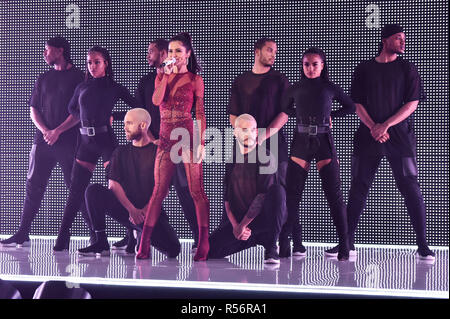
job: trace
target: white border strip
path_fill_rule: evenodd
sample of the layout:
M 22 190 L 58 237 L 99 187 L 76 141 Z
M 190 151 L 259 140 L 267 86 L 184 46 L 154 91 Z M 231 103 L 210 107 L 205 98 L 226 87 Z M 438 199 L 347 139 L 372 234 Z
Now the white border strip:
M 72 277 L 50 276 L 12 275 L 6 275 L 0 274 L 0 278 L 4 280 L 42 282 L 52 280 L 65 281 L 73 283 L 125 286 L 150 287 L 184 288 L 205 289 L 230 290 L 257 291 L 299 293 L 324 294 L 339 294 L 346 295 L 406 297 L 423 298 L 441 298 L 450 299 L 449 291 L 404 290 L 394 289 L 374 289 L 351 287 L 309 286 L 277 285 L 244 283 L 218 282 L 178 281 L 143 279 L 125 279 L 90 277 Z M 389 245 L 357 244 L 356 247 L 361 248 L 370 248 L 415 249 L 416 246 L 406 245 Z M 321 246 L 323 247 L 333 245 L 333 243 L 305 243 L 305 246 Z M 55 239 L 57 236 L 30 236 L 31 238 L 40 239 Z M 449 250 L 449 247 L 440 246 L 430 247 L 435 250 Z M 72 239 L 86 240 L 90 238 L 87 237 L 76 237 Z M 190 239 L 180 239 L 181 242 L 194 242 Z M 0 234 L 0 238 L 5 236 Z
M 441 291 L 409 290 L 379 289 L 356 288 L 348 287 L 312 286 L 274 285 L 264 284 L 239 283 L 223 282 L 200 282 L 180 281 L 160 280 L 140 279 L 136 280 L 124 279 L 115 279 L 95 277 L 70 277 L 48 276 L 12 275 L 1 275 L 3 280 L 41 282 L 52 280 L 65 281 L 72 283 L 123 286 L 150 287 L 183 288 L 228 290 L 256 291 L 297 293 L 324 294 L 361 295 L 359 296 L 398 297 L 429 298 L 449 299 L 449 292 Z

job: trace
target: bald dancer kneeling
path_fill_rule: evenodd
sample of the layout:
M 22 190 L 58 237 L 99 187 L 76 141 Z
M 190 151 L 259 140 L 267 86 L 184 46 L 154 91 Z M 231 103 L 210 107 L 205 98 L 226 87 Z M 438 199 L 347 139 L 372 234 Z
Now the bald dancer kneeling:
M 210 236 L 209 259 L 222 258 L 257 245 L 261 245 L 265 248 L 264 263 L 271 264 L 280 264 L 276 243 L 283 225 L 287 219 L 286 196 L 280 175 L 277 169 L 278 163 L 275 156 L 263 146 L 258 146 L 258 136 L 257 123 L 253 116 L 244 113 L 237 117 L 235 121 L 234 135 L 237 141 L 238 148 L 234 150 L 232 161 L 227 161 L 225 170 L 224 187 L 224 216 L 220 225 Z
M 107 177 L 109 181 L 109 189 L 99 184 L 90 184 L 85 193 L 85 202 L 96 236 L 96 241 L 93 245 L 77 250 L 80 255 L 109 255 L 109 245 L 107 239 L 105 218 L 107 214 L 121 224 L 126 227 L 129 233 L 135 230 L 141 231 L 145 216 L 145 207 L 151 196 L 154 186 L 154 167 L 157 145 L 152 143 L 147 133 L 152 119 L 146 109 L 136 108 L 127 112 L 124 119 L 124 128 L 127 140 L 131 143 L 117 147 L 112 156 L 107 171 Z M 163 209 L 152 234 L 151 241 L 153 246 L 170 257 L 175 257 L 179 254 L 181 246 L 175 231 L 170 225 Z M 127 245 L 127 252 L 134 253 L 135 242 Z

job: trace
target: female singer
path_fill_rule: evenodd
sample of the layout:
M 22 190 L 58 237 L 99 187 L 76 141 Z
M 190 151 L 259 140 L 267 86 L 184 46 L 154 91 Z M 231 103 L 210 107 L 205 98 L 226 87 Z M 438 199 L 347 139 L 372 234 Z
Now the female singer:
M 161 120 L 159 141 L 155 164 L 155 186 L 151 198 L 147 207 L 140 248 L 137 255 L 137 259 L 146 259 L 150 257 L 150 241 L 152 232 L 160 214 L 162 202 L 168 193 L 171 179 L 175 169 L 174 157 L 181 156 L 185 167 L 190 192 L 195 204 L 199 233 L 198 247 L 193 261 L 206 260 L 209 249 L 209 202 L 204 191 L 202 166 L 201 162 L 204 148 L 204 133 L 206 126 L 206 120 L 204 110 L 204 85 L 202 77 L 196 74 L 200 69 L 192 46 L 190 34 L 182 33 L 169 40 L 168 58 L 163 63 L 167 65 L 158 69 L 158 75 L 155 80 L 155 90 L 152 98 L 153 104 L 160 107 Z M 186 132 L 180 140 L 171 140 L 171 132 Z M 195 115 L 198 127 L 194 130 L 190 111 L 195 105 Z M 183 137 L 190 136 L 187 140 Z

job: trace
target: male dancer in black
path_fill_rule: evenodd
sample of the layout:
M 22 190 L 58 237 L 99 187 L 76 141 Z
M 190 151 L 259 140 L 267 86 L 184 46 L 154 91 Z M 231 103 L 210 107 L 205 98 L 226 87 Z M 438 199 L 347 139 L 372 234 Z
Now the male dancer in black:
M 235 119 L 235 126 L 234 133 L 239 147 L 235 150 L 232 163 L 227 163 L 224 184 L 225 189 L 224 194 L 225 209 L 224 216 L 220 225 L 210 236 L 210 248 L 208 258 L 211 259 L 224 257 L 259 244 L 264 246 L 265 250 L 264 263 L 280 263 L 276 244 L 281 229 L 287 218 L 285 190 L 280 181 L 276 158 L 267 151 L 264 155 L 269 156 L 270 160 L 266 163 L 262 163 L 258 155 L 262 147 L 257 145 L 257 124 L 254 118 L 248 114 L 243 114 Z
M 157 147 L 151 140 L 148 134 L 151 118 L 148 112 L 141 108 L 134 108 L 127 112 L 124 120 L 126 137 L 131 143 L 117 147 L 112 156 L 107 171 L 109 182 L 109 189 L 99 184 L 90 184 L 85 193 L 85 201 L 96 236 L 96 241 L 93 245 L 77 250 L 82 255 L 109 255 L 109 245 L 107 240 L 105 219 L 106 213 L 130 231 L 134 229 L 141 230 L 145 215 L 145 206 L 148 202 L 154 188 L 154 166 Z M 174 229 L 170 226 L 167 216 L 163 211 L 153 231 L 151 241 L 154 246 L 170 257 L 175 257 L 179 254 L 181 246 Z M 128 243 L 127 252 L 133 253 L 132 247 Z
M 259 135 L 259 144 L 270 150 L 270 143 L 264 141 L 276 133 L 278 136 L 278 152 L 274 153 L 278 161 L 278 169 L 283 185 L 285 185 L 286 172 L 288 163 L 288 147 L 281 127 L 288 121 L 288 115 L 281 108 L 281 100 L 285 91 L 289 86 L 289 82 L 286 76 L 272 68 L 275 61 L 277 50 L 277 44 L 273 39 L 265 38 L 258 39 L 254 46 L 254 63 L 251 71 L 248 71 L 238 76 L 233 82 L 228 109 L 231 125 L 235 128 L 235 121 L 236 117 L 242 114 L 247 113 L 253 116 L 256 120 L 260 128 L 266 128 L 265 134 Z
M 135 97 L 139 103 L 148 111 L 152 119 L 149 130 L 151 137 L 157 140 L 159 138 L 160 122 L 160 116 L 159 107 L 154 105 L 152 101 L 152 96 L 154 91 L 155 79 L 157 74 L 156 70 L 167 57 L 168 49 L 168 41 L 164 39 L 156 39 L 150 42 L 147 52 L 147 59 L 149 66 L 155 69 L 151 71 L 140 79 L 138 86 L 135 92 Z M 176 171 L 172 179 L 173 184 L 182 208 L 186 219 L 192 232 L 194 240 L 193 247 L 197 247 L 198 237 L 198 227 L 195 212 L 195 206 L 189 191 L 186 174 L 183 163 L 179 163 L 176 167 Z M 126 246 L 129 239 L 133 240 L 129 233 L 125 238 L 112 245 L 116 250 Z M 116 120 L 119 117 L 115 116 Z
M 37 129 L 34 138 L 29 158 L 29 167 L 26 184 L 26 192 L 19 229 L 13 236 L 0 242 L 4 246 L 19 246 L 29 244 L 29 234 L 32 222 L 40 206 L 52 171 L 58 162 L 62 170 L 65 184 L 69 187 L 71 180 L 71 173 L 76 150 L 78 130 L 75 126 L 78 122 L 68 111 L 67 107 L 77 85 L 83 81 L 84 77 L 83 72 L 74 66 L 71 59 L 69 42 L 63 37 L 53 37 L 46 42 L 43 54 L 45 62 L 53 68 L 40 75 L 36 82 L 29 101 L 31 118 Z M 82 208 L 84 220 L 89 220 Z
M 435 254 L 429 249 L 426 239 L 426 217 L 424 201 L 417 181 L 416 146 L 416 139 L 413 129 L 413 113 L 424 98 L 420 76 L 414 64 L 397 55 L 405 53 L 405 35 L 401 26 L 395 24 L 385 25 L 381 32 L 382 46 L 380 54 L 371 60 L 361 62 L 356 68 L 352 84 L 352 98 L 356 105 L 356 111 L 361 121 L 360 125 L 355 134 L 352 169 L 352 180 L 347 208 L 348 218 L 349 245 L 353 246 L 358 221 L 365 207 L 368 193 L 382 158 L 386 156 L 391 168 L 398 188 L 404 199 L 416 236 L 416 240 L 418 245 L 417 258 L 434 260 Z M 330 254 L 336 254 L 336 247 L 326 252 Z

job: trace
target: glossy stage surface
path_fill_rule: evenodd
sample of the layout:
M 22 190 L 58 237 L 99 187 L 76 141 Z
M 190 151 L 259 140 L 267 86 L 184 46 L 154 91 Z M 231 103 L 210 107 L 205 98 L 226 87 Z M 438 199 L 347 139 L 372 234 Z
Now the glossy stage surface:
M 306 243 L 307 257 L 282 258 L 280 265 L 267 265 L 263 264 L 264 250 L 260 246 L 232 255 L 224 259 L 201 262 L 194 262 L 191 251 L 192 241 L 182 241 L 182 251 L 176 259 L 169 259 L 153 248 L 151 260 L 135 260 L 135 256 L 112 250 L 110 256 L 102 257 L 83 257 L 78 255 L 76 250 L 88 245 L 87 238 L 72 238 L 70 252 L 53 253 L 54 237 L 31 236 L 31 246 L 21 248 L 0 247 L 0 279 L 11 281 L 33 281 L 62 280 L 70 284 L 86 284 L 143 287 L 157 287 L 251 291 L 278 293 L 290 293 L 299 296 L 330 295 L 376 297 L 394 297 L 449 298 L 449 281 L 448 272 L 449 264 L 448 247 L 432 247 L 436 254 L 436 261 L 432 263 L 418 260 L 415 256 L 415 246 L 379 246 L 357 245 L 357 257 L 345 262 L 340 262 L 335 258 L 324 257 L 323 251 L 333 245 Z M 110 239 L 110 245 L 118 239 Z M 0 236 L 2 239 L 9 236 Z

